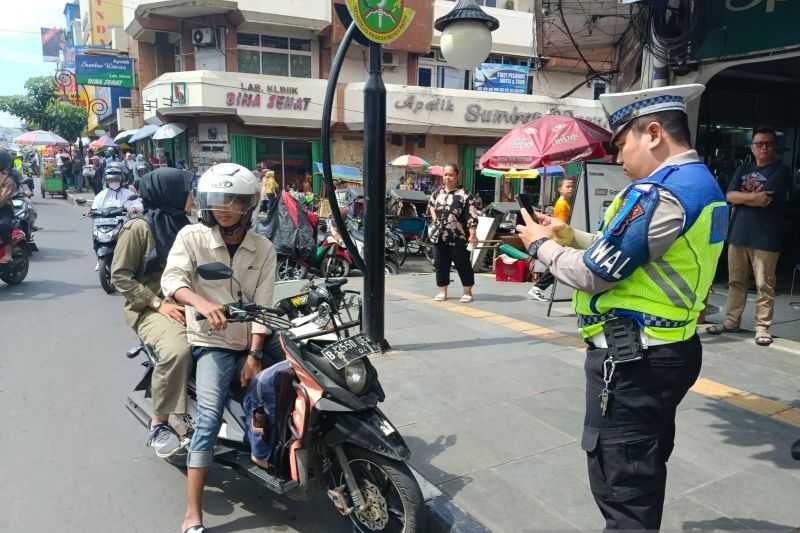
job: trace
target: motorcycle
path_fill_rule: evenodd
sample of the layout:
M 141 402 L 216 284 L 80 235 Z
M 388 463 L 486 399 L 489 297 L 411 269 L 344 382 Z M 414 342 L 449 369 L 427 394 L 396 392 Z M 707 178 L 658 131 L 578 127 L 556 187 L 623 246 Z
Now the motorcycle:
M 33 238 L 33 232 L 36 231 L 35 223 L 38 217 L 37 213 L 33 205 L 28 198 L 23 192 L 17 192 L 12 198 L 12 204 L 14 212 L 14 217 L 20 228 L 25 234 L 26 241 L 31 249 L 31 251 L 38 251 L 38 247 L 35 244 Z
M 340 314 L 348 299 L 342 288 L 347 279 L 324 280 L 320 286 L 312 286 L 306 294 L 282 300 L 272 309 L 253 304 L 233 303 L 225 306 L 226 317 L 232 322 L 259 322 L 276 332 L 281 349 L 293 372 L 281 383 L 275 426 L 268 428 L 278 438 L 270 462 L 274 468 L 265 470 L 251 462 L 249 446 L 245 441 L 246 416 L 240 399 L 230 399 L 224 412 L 215 459 L 219 463 L 232 468 L 270 491 L 302 500 L 311 499 L 317 492 L 324 491 L 338 512 L 351 521 L 357 532 L 377 531 L 411 533 L 426 531 L 423 499 L 420 488 L 406 462 L 411 452 L 400 434 L 377 406 L 386 398 L 376 372 L 367 356 L 379 350 L 366 337 L 352 332 L 360 326 L 360 318 L 349 321 Z M 126 354 L 131 359 L 144 352 L 146 373 L 127 400 L 127 407 L 142 424 L 149 425 L 151 408 L 149 401 L 150 377 L 158 357 L 149 346 L 139 345 Z M 198 273 L 203 279 L 216 280 L 232 279 L 231 269 L 221 262 L 198 266 Z M 317 315 L 313 330 L 301 334 L 290 318 L 314 311 Z M 196 413 L 196 392 L 193 383 L 189 385 L 190 413 Z M 187 421 L 190 431 L 194 420 L 190 414 Z M 332 334 L 332 340 L 322 338 Z
M 93 219 L 93 248 L 97 256 L 99 279 L 101 286 L 107 294 L 113 294 L 115 290 L 111 282 L 111 263 L 115 246 L 121 229 L 127 220 L 127 211 L 121 207 L 109 207 L 90 211 L 87 215 Z
M 20 222 L 15 216 L 11 234 L 12 256 L 11 261 L 4 263 L 0 263 L 0 280 L 9 285 L 16 285 L 24 281 L 29 269 L 30 259 L 30 255 L 36 249 L 35 244 L 28 242 L 25 232 L 20 226 Z M 5 257 L 5 243 L 0 239 L 0 258 Z

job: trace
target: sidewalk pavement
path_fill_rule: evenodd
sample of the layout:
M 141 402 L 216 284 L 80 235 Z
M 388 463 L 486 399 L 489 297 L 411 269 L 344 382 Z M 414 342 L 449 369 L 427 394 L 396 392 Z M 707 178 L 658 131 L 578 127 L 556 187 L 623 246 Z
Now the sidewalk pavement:
M 455 297 L 461 289 L 456 282 L 449 302 L 433 303 L 434 282 L 431 274 L 409 274 L 387 278 L 386 335 L 394 350 L 374 360 L 388 397 L 383 408 L 412 448 L 411 464 L 457 506 L 492 532 L 513 532 L 599 530 L 604 525 L 588 489 L 585 456 L 579 444 L 583 421 L 583 350 L 568 303 L 555 304 L 552 318 L 545 317 L 546 305 L 525 299 L 528 284 L 498 283 L 486 275 L 478 275 L 473 305 L 458 304 Z M 749 336 L 725 335 L 717 337 L 704 336 L 704 368 L 697 385 L 681 405 L 675 451 L 670 461 L 663 530 L 764 530 L 795 531 L 800 525 L 800 465 L 789 456 L 789 445 L 800 436 L 800 344 L 783 339 L 772 348 L 758 348 Z

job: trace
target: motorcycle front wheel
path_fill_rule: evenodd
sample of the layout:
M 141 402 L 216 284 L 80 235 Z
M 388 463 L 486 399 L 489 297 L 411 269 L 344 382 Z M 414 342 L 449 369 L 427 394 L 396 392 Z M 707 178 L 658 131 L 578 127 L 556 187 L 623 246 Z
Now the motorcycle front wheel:
M 408 467 L 405 463 L 387 458 L 359 448 L 350 447 L 346 451 L 348 462 L 367 505 L 363 510 L 354 510 L 349 515 L 355 530 L 364 533 L 375 531 L 387 533 L 415 533 L 427 531 L 425 525 L 425 511 L 423 497 L 419 485 Z M 345 485 L 344 474 L 338 473 L 338 486 Z
M 98 275 L 101 286 L 107 294 L 112 294 L 116 291 L 111 282 L 111 258 L 101 258 L 99 261 Z
M 343 278 L 348 276 L 350 271 L 350 264 L 338 256 L 329 256 L 324 258 L 321 267 L 321 271 L 326 278 Z

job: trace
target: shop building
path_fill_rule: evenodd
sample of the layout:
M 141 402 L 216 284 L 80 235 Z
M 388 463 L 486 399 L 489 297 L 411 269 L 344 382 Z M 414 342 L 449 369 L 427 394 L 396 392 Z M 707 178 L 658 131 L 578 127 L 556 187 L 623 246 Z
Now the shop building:
M 131 39 L 131 55 L 136 57 L 139 88 L 133 98 L 145 124 L 179 123 L 184 132 L 173 139 L 159 142 L 157 147 L 174 161 L 183 159 L 200 172 L 215 162 L 232 160 L 252 168 L 258 164 L 275 170 L 284 186 L 303 187 L 321 157 L 320 132 L 323 99 L 332 59 L 345 31 L 333 14 L 333 2 L 322 0 L 273 2 L 210 0 L 200 3 L 189 0 L 166 2 L 128 0 L 126 30 Z M 591 82 L 580 85 L 571 98 L 555 99 L 585 77 L 570 59 L 551 57 L 529 86 L 534 94 L 504 94 L 474 91 L 473 73 L 455 70 L 444 62 L 437 46 L 439 35 L 432 29 L 434 18 L 447 12 L 455 4 L 445 0 L 407 0 L 405 4 L 418 12 L 410 31 L 384 51 L 384 79 L 387 89 L 387 160 L 405 153 L 413 153 L 436 165 L 454 161 L 462 165 L 465 184 L 472 189 L 480 187 L 491 197 L 498 191 L 494 178 L 483 181 L 475 165 L 481 153 L 513 127 L 546 113 L 570 114 L 601 123 L 605 122 Z M 366 49 L 353 44 L 343 69 L 334 106 L 333 163 L 361 167 L 363 144 L 363 83 L 366 78 Z M 491 61 L 509 64 L 528 64 L 534 25 L 534 1 L 500 2 L 515 9 L 484 8 L 500 19 L 503 30 L 495 33 Z M 389 179 L 399 179 L 398 172 L 389 168 Z M 547 95 L 536 89 L 547 86 Z M 319 186 L 319 176 L 314 177 L 315 188 Z

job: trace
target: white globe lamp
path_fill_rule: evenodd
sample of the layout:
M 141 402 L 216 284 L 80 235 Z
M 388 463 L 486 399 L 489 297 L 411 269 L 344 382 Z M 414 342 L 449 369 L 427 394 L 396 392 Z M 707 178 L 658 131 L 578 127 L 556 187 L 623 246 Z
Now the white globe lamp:
M 497 19 L 485 13 L 474 0 L 460 0 L 451 12 L 435 21 L 434 27 L 442 33 L 440 41 L 441 52 L 448 64 L 456 68 L 467 70 L 472 70 L 486 59 L 491 51 L 492 40 L 491 33 L 499 27 L 499 23 Z

